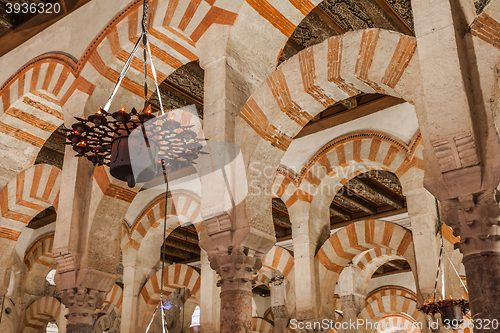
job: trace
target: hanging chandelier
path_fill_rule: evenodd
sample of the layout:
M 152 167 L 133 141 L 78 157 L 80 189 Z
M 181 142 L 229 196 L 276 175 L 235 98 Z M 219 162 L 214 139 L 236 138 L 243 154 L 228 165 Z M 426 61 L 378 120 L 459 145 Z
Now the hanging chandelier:
M 444 248 L 444 245 L 442 231 L 442 224 L 440 216 L 438 203 L 436 198 L 436 209 L 438 217 L 438 222 L 440 237 L 440 244 L 441 246 L 434 292 L 434 299 L 430 299 L 422 305 L 419 309 L 423 314 L 434 316 L 438 313 L 441 315 L 441 320 L 444 325 L 450 327 L 454 330 L 458 329 L 463 322 L 463 316 L 468 313 L 469 313 L 470 309 L 469 301 L 463 296 L 459 299 L 454 299 L 451 294 L 448 299 L 443 299 L 445 294 L 444 269 L 444 261 L 443 254 L 445 254 L 458 277 L 461 282 L 464 289 L 467 293 L 467 289 L 460 276 L 450 259 Z M 441 274 L 442 281 L 442 299 L 441 297 L 436 301 L 437 288 L 440 275 Z
M 123 68 L 111 95 L 103 108 L 99 108 L 96 113 L 86 118 L 74 117 L 78 122 L 72 125 L 72 129 L 67 129 L 68 134 L 66 143 L 72 146 L 78 157 L 85 157 L 96 166 L 106 165 L 110 167 L 110 174 L 115 178 L 127 182 L 129 187 L 134 187 L 136 182 L 141 183 L 147 182 L 155 178 L 162 169 L 176 170 L 194 163 L 203 148 L 202 141 L 192 129 L 193 125 L 182 125 L 176 120 L 173 111 L 168 119 L 164 111 L 146 29 L 147 25 L 148 0 L 144 0 L 143 7 L 142 32 Z M 145 101 L 143 109 L 138 112 L 134 107 L 130 112 L 126 112 L 124 106 L 116 112 L 109 112 L 110 105 L 122 81 L 126 74 L 142 42 L 144 57 L 144 95 Z M 155 116 L 152 111 L 147 95 L 148 91 L 147 78 L 147 59 L 149 55 L 151 70 L 154 80 L 159 101 L 161 115 Z
M 424 303 L 420 310 L 427 315 L 431 315 L 433 316 L 438 313 L 440 313 L 442 318 L 443 323 L 448 323 L 452 326 L 456 326 L 460 325 L 463 321 L 463 316 L 469 312 L 469 303 L 462 295 L 462 299 L 455 299 L 450 295 L 449 299 L 442 300 L 441 298 L 435 302 L 430 298 L 428 302 L 424 302 Z M 454 322 L 457 325 L 453 325 Z

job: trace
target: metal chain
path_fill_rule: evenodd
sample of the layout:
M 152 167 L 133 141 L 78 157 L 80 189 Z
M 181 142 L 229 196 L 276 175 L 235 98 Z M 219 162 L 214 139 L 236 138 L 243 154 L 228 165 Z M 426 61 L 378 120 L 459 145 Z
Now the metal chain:
M 438 267 L 435 284 L 434 297 L 434 301 L 436 300 L 437 286 L 438 284 L 440 271 L 445 269 L 441 269 L 441 266 L 443 262 L 443 254 L 444 248 L 442 230 L 442 223 L 440 215 L 438 200 L 435 198 L 437 216 L 438 220 L 438 231 L 440 235 L 440 254 L 439 258 Z M 444 272 L 445 271 L 441 272 L 443 275 L 442 287 L 443 289 L 443 298 L 445 297 L 444 294 Z
M 164 160 L 162 160 L 162 166 L 164 177 L 164 179 L 166 186 L 164 211 L 163 241 L 160 249 L 161 255 L 161 281 L 160 296 L 161 308 L 162 320 L 163 332 L 165 332 L 165 321 L 164 317 L 163 298 L 163 287 L 164 279 L 165 257 L 165 253 L 163 250 L 163 244 L 166 239 L 166 234 L 167 212 L 168 194 L 169 190 L 168 181 L 168 170 L 165 165 L 166 164 Z

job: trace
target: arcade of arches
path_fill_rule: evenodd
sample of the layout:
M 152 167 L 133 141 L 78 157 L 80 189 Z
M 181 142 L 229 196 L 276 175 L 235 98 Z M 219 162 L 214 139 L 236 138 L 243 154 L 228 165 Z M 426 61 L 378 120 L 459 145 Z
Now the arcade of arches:
M 500 195 L 500 0 L 149 0 L 148 32 L 165 109 L 195 105 L 209 146 L 222 141 L 238 147 L 237 167 L 223 177 L 199 177 L 194 165 L 171 174 L 168 194 L 163 186 L 137 185 L 133 188 L 111 176 L 107 166 L 95 167 L 64 144 L 66 128 L 71 128 L 75 117 L 90 116 L 106 101 L 139 35 L 143 0 L 61 0 L 61 14 L 6 14 L 11 0 L 0 0 L 0 265 L 0 332 L 114 332 L 129 333 L 146 332 L 163 288 L 168 332 L 246 333 L 251 332 L 431 332 L 434 319 L 418 311 L 424 301 L 434 297 L 441 243 L 444 250 L 442 270 L 437 288 L 439 296 L 469 299 L 471 320 L 500 320 Z M 144 63 L 136 56 L 110 108 L 142 106 Z M 148 332 L 163 332 L 160 316 L 155 316 Z M 491 332 L 500 330 L 462 327 L 459 332 Z M 149 90 L 150 100 L 158 111 L 159 96 Z M 365 323 L 354 328 L 340 324 L 357 321 Z M 333 326 L 326 328 L 314 324 L 325 320 Z M 149 88 L 154 87 L 153 76 L 148 69 Z M 57 1 L 39 0 L 42 5 Z

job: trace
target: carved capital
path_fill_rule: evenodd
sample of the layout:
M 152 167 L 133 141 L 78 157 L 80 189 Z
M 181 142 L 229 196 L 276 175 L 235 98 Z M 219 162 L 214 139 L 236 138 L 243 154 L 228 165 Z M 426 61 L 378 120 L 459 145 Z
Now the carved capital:
M 284 305 L 279 305 L 277 306 L 273 306 L 272 308 L 273 316 L 275 320 L 275 321 L 279 319 L 286 319 L 288 318 L 286 306 Z
M 273 287 L 277 287 L 282 285 L 283 284 L 285 280 L 285 276 L 280 272 L 275 270 L 273 273 L 271 280 L 270 278 L 270 283 Z
M 213 269 L 219 274 L 220 278 L 216 285 L 221 287 L 221 291 L 234 290 L 246 290 L 251 291 L 253 286 L 256 282 L 250 278 L 262 267 L 262 261 L 260 257 L 256 256 L 250 250 L 241 248 L 231 248 L 226 252 L 222 252 L 218 255 L 209 257 L 211 268 Z
M 457 198 L 441 201 L 444 222 L 451 227 L 455 236 L 461 236 L 460 242 L 454 245 L 466 256 L 488 251 L 500 251 L 500 237 L 499 218 L 500 214 L 499 199 L 500 199 L 499 192 L 495 189 L 491 189 L 481 192 Z
M 340 296 L 341 305 L 343 310 L 352 310 L 359 311 L 363 306 L 365 302 L 365 300 L 363 296 L 352 294 L 348 294 L 350 295 L 344 295 Z
M 106 294 L 105 292 L 86 288 L 84 287 L 77 288 L 73 288 L 64 290 L 61 291 L 61 301 L 69 310 L 66 316 L 69 325 L 88 325 L 92 326 L 94 318 L 93 315 L 97 307 L 103 304 Z

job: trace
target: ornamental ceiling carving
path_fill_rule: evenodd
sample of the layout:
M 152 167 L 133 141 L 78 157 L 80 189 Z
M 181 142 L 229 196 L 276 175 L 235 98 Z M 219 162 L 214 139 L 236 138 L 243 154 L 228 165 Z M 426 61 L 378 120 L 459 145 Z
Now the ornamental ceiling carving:
M 280 57 L 279 62 L 280 63 L 288 59 L 302 49 L 319 43 L 332 36 L 355 30 L 370 28 L 380 28 L 399 32 L 411 35 L 414 35 L 413 26 L 413 18 L 410 0 L 325 0 L 306 16 L 297 27 L 291 36 Z
M 204 70 L 199 66 L 198 61 L 195 61 L 187 64 L 177 69 L 160 84 L 160 91 L 164 109 L 173 109 L 183 107 L 188 105 L 195 104 L 200 117 L 203 118 L 204 75 Z M 156 105 L 159 103 L 156 92 L 151 98 L 151 102 Z

